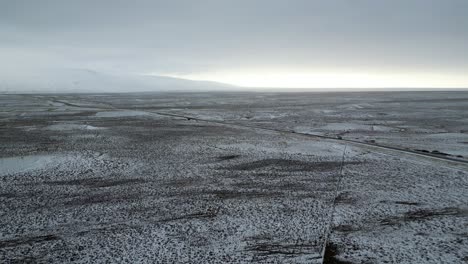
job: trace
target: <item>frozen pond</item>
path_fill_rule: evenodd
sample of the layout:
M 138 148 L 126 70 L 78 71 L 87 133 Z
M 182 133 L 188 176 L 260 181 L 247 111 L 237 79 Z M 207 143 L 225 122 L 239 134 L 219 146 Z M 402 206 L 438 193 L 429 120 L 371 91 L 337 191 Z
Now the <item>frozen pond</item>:
M 146 112 L 138 111 L 107 111 L 105 112 L 100 112 L 96 113 L 96 117 L 110 118 L 125 117 L 147 116 L 152 115 L 152 114 Z
M 29 170 L 32 170 L 46 167 L 49 164 L 53 163 L 56 157 L 52 155 L 33 155 L 29 156 L 22 156 L 16 157 L 0 158 L 0 175 L 4 175 L 17 173 Z

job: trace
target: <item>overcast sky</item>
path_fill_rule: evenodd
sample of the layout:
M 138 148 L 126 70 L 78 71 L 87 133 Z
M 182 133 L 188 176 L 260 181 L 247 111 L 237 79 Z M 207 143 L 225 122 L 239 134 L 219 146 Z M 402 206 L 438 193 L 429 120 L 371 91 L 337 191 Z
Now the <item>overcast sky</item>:
M 25 68 L 83 68 L 107 72 L 149 73 L 206 79 L 249 85 L 249 80 L 258 80 L 271 75 L 284 75 L 293 78 L 299 72 L 300 76 L 318 73 L 331 77 L 343 74 L 362 76 L 370 73 L 374 76 L 407 76 L 413 74 L 422 78 L 438 78 L 437 86 L 444 86 L 443 80 L 447 80 L 447 86 L 468 86 L 468 46 L 468 0 L 460 0 L 245 0 L 128 1 L 124 0 L 0 0 L 0 71 L 21 71 Z M 263 85 L 261 81 L 252 85 Z M 258 76 L 244 76 L 250 73 Z

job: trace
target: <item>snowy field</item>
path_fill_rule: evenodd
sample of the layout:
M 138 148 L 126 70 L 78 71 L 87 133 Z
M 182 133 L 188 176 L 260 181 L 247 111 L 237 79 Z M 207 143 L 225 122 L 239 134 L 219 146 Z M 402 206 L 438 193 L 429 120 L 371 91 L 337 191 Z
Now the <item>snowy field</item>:
M 468 256 L 468 92 L 320 93 L 227 93 L 140 93 L 128 94 L 0 95 L 0 263 L 252 263 L 467 263 Z

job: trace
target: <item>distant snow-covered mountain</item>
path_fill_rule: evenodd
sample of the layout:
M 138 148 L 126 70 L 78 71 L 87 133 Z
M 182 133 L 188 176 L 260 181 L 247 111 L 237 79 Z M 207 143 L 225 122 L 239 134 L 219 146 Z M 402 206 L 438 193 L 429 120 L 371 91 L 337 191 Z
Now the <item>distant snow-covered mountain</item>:
M 98 92 L 140 92 L 163 91 L 190 90 L 195 90 L 199 91 L 206 90 L 228 90 L 237 88 L 227 84 L 205 81 L 196 81 L 169 77 L 149 75 L 123 74 L 110 74 L 84 69 L 61 69 L 59 70 L 43 69 L 38 70 L 19 72 L 17 71 L 12 74 L 4 74 L 0 73 L 0 92 L 5 93 L 32 93 L 39 92 L 75 93 Z

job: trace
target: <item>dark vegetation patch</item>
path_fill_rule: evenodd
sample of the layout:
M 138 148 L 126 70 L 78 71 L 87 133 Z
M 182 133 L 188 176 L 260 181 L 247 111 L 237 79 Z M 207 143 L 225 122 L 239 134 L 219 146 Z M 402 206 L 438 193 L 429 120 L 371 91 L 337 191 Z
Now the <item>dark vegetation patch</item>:
M 417 236 L 429 236 L 429 234 L 424 232 L 418 232 L 414 234 Z
M 252 245 L 246 247 L 246 251 L 250 251 L 255 253 L 256 255 L 263 256 L 280 255 L 294 257 L 300 255 L 311 254 L 315 253 L 316 249 L 316 245 L 311 243 L 296 243 L 292 244 L 284 243 L 268 243 L 259 243 Z
M 425 153 L 438 155 L 445 156 L 452 156 L 452 155 L 447 153 L 441 152 L 437 150 L 433 150 L 431 151 L 423 149 L 415 149 L 415 151 Z
M 0 241 L 0 248 L 14 247 L 24 245 L 31 245 L 31 244 L 44 242 L 57 240 L 61 239 L 57 236 L 48 234 L 50 235 L 36 236 L 28 237 L 16 238 L 18 239 L 4 240 Z
M 430 151 L 422 149 L 415 149 L 415 151 L 426 153 L 430 153 Z
M 265 159 L 261 160 L 243 163 L 224 168 L 224 169 L 233 170 L 250 171 L 269 167 L 279 171 L 291 172 L 298 171 L 327 171 L 336 170 L 341 166 L 341 162 L 336 161 L 314 162 L 307 162 L 298 160 L 282 159 Z M 358 164 L 358 162 L 347 162 L 344 164 Z
M 397 204 L 406 205 L 419 205 L 421 204 L 417 202 L 401 201 L 396 201 L 393 203 Z
M 355 232 L 360 230 L 361 229 L 352 225 L 339 225 L 333 228 L 334 232 L 335 231 L 346 233 L 351 232 Z
M 220 161 L 229 160 L 235 159 L 241 156 L 239 155 L 227 155 L 223 156 L 220 156 L 216 158 Z
M 337 256 L 339 253 L 337 245 L 333 244 L 334 243 L 328 242 L 325 248 L 324 259 L 323 264 L 352 264 L 352 262 L 342 260 L 338 258 L 337 257 Z
M 418 202 L 404 201 L 393 201 L 383 200 L 379 202 L 382 203 L 391 204 L 389 203 L 404 205 L 410 205 L 415 206 L 420 205 L 422 204 Z
M 147 182 L 143 179 L 134 178 L 130 179 L 112 179 L 92 178 L 89 178 L 85 179 L 66 180 L 62 181 L 52 181 L 46 182 L 46 184 L 53 185 L 69 185 L 73 186 L 76 185 L 85 186 L 90 188 L 113 187 L 113 186 L 126 185 L 137 184 Z
M 468 210 L 464 210 L 459 208 L 447 207 L 448 208 L 436 209 L 432 210 L 428 209 L 424 209 L 406 212 L 404 215 L 391 217 L 380 220 L 380 225 L 395 225 L 399 224 L 403 222 L 418 221 L 422 221 L 430 219 L 437 217 L 448 216 L 468 216 Z
M 291 175 L 289 174 L 288 174 L 284 171 L 249 171 L 247 175 L 252 176 L 253 176 L 256 178 L 271 178 L 269 179 L 276 178 L 284 178 L 285 175 Z M 234 174 L 235 172 L 232 174 L 230 174 L 234 176 L 226 176 L 229 178 L 237 178 L 245 176 L 246 175 L 242 173 L 236 174 Z M 231 171 L 230 171 L 231 173 L 233 172 Z
M 13 193 L 8 192 L 6 193 L 0 193 L 0 198 L 14 198 L 18 196 Z
M 357 199 L 351 196 L 353 195 L 349 192 L 341 192 L 335 199 L 335 203 L 340 204 L 355 204 L 357 201 Z
M 438 151 L 439 150 L 434 150 L 430 152 L 433 154 L 434 154 L 446 156 L 450 155 L 450 154 Z

